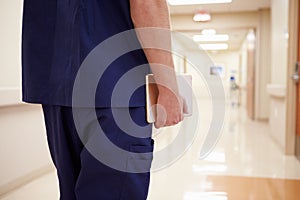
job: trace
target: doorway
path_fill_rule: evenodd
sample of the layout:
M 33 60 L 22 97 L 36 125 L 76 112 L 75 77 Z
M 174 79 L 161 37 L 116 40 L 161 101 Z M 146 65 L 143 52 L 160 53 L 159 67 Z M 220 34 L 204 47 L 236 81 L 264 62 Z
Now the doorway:
M 297 101 L 296 107 L 297 105 L 296 122 L 296 144 L 295 153 L 297 158 L 300 159 L 300 84 L 298 81 L 297 86 Z M 300 39 L 298 39 L 298 48 L 297 61 L 296 66 L 298 73 L 299 77 L 300 76 L 300 72 L 299 74 L 300 68 Z M 300 38 L 300 13 L 299 11 L 298 14 L 298 38 Z M 299 6 L 299 10 L 300 12 L 300 3 Z

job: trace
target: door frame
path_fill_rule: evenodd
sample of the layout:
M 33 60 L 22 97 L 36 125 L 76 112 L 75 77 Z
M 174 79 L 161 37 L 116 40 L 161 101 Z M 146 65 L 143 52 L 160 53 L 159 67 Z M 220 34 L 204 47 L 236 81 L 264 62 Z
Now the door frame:
M 299 0 L 289 0 L 289 37 L 288 46 L 289 44 L 288 53 L 288 65 L 287 70 L 286 105 L 286 137 L 285 154 L 290 155 L 295 155 L 296 131 L 296 112 L 297 108 L 296 101 L 297 96 L 296 91 L 296 85 L 291 77 L 295 72 L 295 65 L 298 59 L 298 41 L 299 21 L 298 17 L 300 8 L 299 7 Z

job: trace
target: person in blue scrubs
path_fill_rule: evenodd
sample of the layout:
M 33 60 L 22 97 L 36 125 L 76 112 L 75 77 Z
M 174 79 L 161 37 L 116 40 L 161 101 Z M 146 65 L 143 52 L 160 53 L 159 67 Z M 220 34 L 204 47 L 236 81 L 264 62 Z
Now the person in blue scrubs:
M 158 80 L 169 80 L 169 85 L 175 88 L 175 93 L 164 86 L 158 86 L 159 91 L 158 104 L 162 105 L 167 116 L 163 119 L 159 113 L 155 124 L 157 128 L 174 125 L 182 120 L 182 104 L 176 96 L 175 75 L 163 73 L 153 68 L 151 63 L 156 63 L 167 66 L 173 69 L 174 65 L 172 59 L 171 53 L 153 49 L 144 49 L 142 44 L 147 41 L 147 37 L 142 34 L 133 34 L 129 43 L 139 44 L 140 48 L 120 56 L 109 65 L 99 81 L 95 95 L 95 101 L 93 106 L 86 104 L 74 108 L 72 96 L 75 80 L 81 65 L 91 52 L 100 44 L 115 35 L 136 28 L 153 27 L 170 29 L 168 8 L 165 0 L 151 1 L 136 0 L 24 0 L 22 36 L 22 97 L 24 102 L 42 104 L 49 148 L 53 162 L 57 170 L 61 200 L 142 200 L 147 198 L 150 178 L 150 168 L 152 159 L 153 143 L 151 138 L 152 124 L 146 123 L 145 98 L 145 87 L 138 87 L 131 96 L 129 102 L 120 100 L 116 106 L 111 104 L 114 88 L 120 78 L 135 67 L 142 65 L 146 68 L 135 75 L 143 79 L 151 71 Z M 101 141 L 94 139 L 99 133 L 97 128 L 99 124 L 110 142 L 119 148 L 129 152 L 142 153 L 148 153 L 144 163 L 145 171 L 136 173 L 131 171 L 121 170 L 102 162 L 86 146 L 91 145 L 99 147 L 99 151 L 103 151 Z M 135 134 L 128 134 L 116 121 L 121 120 L 127 110 L 128 110 L 132 119 L 140 128 L 135 128 L 130 125 L 124 129 L 129 129 Z M 96 119 L 87 117 L 84 121 L 80 122 L 80 132 L 74 118 L 74 109 L 89 116 L 96 112 Z M 128 80 L 126 86 L 130 87 L 136 84 L 133 80 Z M 127 165 L 139 165 L 133 160 L 129 160 Z M 106 60 L 104 54 L 99 60 Z M 129 41 L 124 41 L 123 45 L 127 45 Z M 169 35 L 166 41 L 170 41 Z

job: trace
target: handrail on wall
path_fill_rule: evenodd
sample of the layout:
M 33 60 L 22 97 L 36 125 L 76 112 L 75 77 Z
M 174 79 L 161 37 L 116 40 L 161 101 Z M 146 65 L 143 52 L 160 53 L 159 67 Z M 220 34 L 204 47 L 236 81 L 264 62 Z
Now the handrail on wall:
M 19 105 L 23 104 L 21 100 L 21 89 L 18 87 L 6 87 L 4 88 L 0 88 L 0 107 L 4 107 L 9 106 Z

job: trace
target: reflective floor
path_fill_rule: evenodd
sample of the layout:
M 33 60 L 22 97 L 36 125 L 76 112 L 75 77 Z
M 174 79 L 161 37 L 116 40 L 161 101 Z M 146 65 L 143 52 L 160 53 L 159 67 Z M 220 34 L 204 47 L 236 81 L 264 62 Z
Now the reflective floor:
M 224 125 L 221 137 L 213 151 L 210 155 L 203 160 L 199 159 L 200 151 L 210 123 L 210 112 L 209 105 L 201 107 L 204 109 L 200 112 L 200 116 L 206 116 L 199 120 L 201 127 L 193 144 L 183 157 L 174 164 L 163 170 L 153 174 L 152 179 L 149 200 L 171 199 L 186 200 L 264 200 L 272 199 L 285 200 L 300 199 L 298 192 L 300 189 L 300 162 L 293 156 L 285 156 L 279 146 L 271 139 L 269 126 L 267 122 L 256 122 L 249 120 L 246 116 L 245 110 L 234 108 L 228 106 Z M 159 140 L 156 146 L 163 146 Z M 169 137 L 166 133 L 165 137 Z
M 200 151 L 209 128 L 212 114 L 209 103 L 205 104 L 200 102 L 198 125 L 197 133 L 190 148 L 185 152 L 173 163 L 163 167 L 159 170 L 152 173 L 149 196 L 148 200 L 253 200 L 286 200 L 300 199 L 299 193 L 300 187 L 300 162 L 293 156 L 285 156 L 279 146 L 274 142 L 270 136 L 270 130 L 267 122 L 255 122 L 247 119 L 244 109 L 233 108 L 229 106 L 226 113 L 226 118 L 219 141 L 209 156 L 204 159 L 200 159 Z M 55 173 L 53 172 L 42 177 L 3 197 L 2 200 L 16 200 L 20 199 L 25 200 L 53 200 L 58 199 L 57 185 L 56 180 Z M 185 126 L 190 126 L 189 122 L 173 128 L 166 129 L 162 131 L 155 131 L 154 136 L 156 143 L 156 151 L 164 149 L 175 140 L 179 127 L 185 130 Z M 167 155 L 172 156 L 172 148 Z

